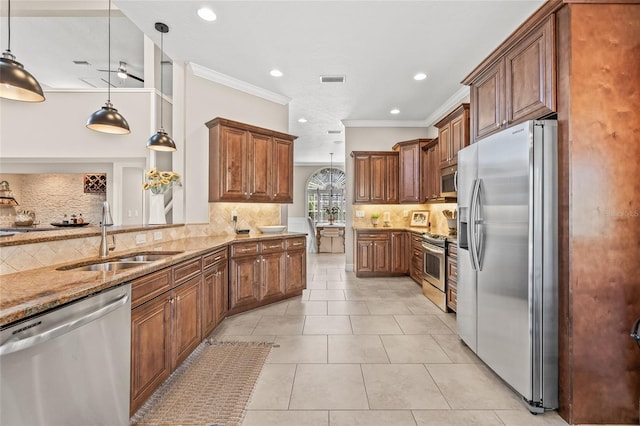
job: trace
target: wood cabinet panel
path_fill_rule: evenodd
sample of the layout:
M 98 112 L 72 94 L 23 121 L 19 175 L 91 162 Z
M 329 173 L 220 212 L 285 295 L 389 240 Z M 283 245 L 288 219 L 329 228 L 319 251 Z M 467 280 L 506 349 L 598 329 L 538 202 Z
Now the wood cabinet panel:
M 285 281 L 286 259 L 284 252 L 280 250 L 280 252 L 265 254 L 261 255 L 261 289 L 260 298 L 262 302 L 267 302 L 280 299 L 285 295 Z
M 398 195 L 398 199 L 399 203 L 407 203 L 416 204 L 424 202 L 426 198 L 425 188 L 424 173 L 427 166 L 423 149 L 432 139 L 417 139 L 395 143 L 393 149 L 399 152 L 399 164 L 398 168 L 399 172 Z
M 172 285 L 172 268 L 167 268 L 137 279 L 132 282 L 132 309 L 154 298 L 171 289 Z
M 200 257 L 198 257 L 191 260 L 183 262 L 173 267 L 173 285 L 174 287 L 194 277 L 199 276 L 202 270 L 202 261 Z
M 216 181 L 220 181 L 217 199 L 227 201 L 238 201 L 246 199 L 247 187 L 247 144 L 248 132 L 243 130 L 235 129 L 223 126 L 220 130 L 220 148 L 221 152 L 219 165 L 220 173 L 215 173 Z M 212 183 L 210 180 L 210 187 Z
M 503 84 L 504 64 L 501 62 L 488 69 L 471 88 L 470 93 L 471 104 L 475 107 L 472 110 L 472 129 L 474 141 L 500 130 L 504 118 L 504 93 Z
M 201 277 L 198 276 L 174 289 L 174 299 L 173 342 L 172 369 L 177 368 L 188 355 L 197 347 L 201 340 Z
M 371 173 L 369 155 L 356 155 L 354 158 L 354 180 L 355 184 L 354 199 L 354 203 L 366 203 L 370 201 L 370 182 L 369 177 Z
M 355 238 L 356 276 L 362 277 L 371 276 L 382 276 L 405 275 L 409 272 L 409 242 L 406 231 L 376 231 L 372 230 L 362 231 L 355 230 Z
M 446 293 L 447 299 L 446 304 L 448 309 L 456 313 L 457 310 L 457 245 L 451 242 L 447 244 L 446 271 Z
M 388 177 L 387 172 L 387 157 L 382 155 L 370 155 L 370 163 L 371 171 L 369 179 L 370 183 L 370 202 L 375 203 L 385 203 L 387 199 L 387 181 Z
M 448 161 L 450 156 L 451 134 L 451 129 L 448 125 L 439 130 L 438 138 L 439 142 L 439 155 L 440 163 L 444 164 L 448 164 Z
M 386 273 L 390 272 L 390 242 L 388 239 L 383 241 L 373 241 L 373 271 L 379 273 Z
M 132 310 L 131 315 L 131 367 L 130 390 L 130 414 L 134 413 L 155 390 L 171 373 L 171 318 L 172 312 L 170 300 L 171 296 L 169 290 L 163 295 Z
M 286 253 L 286 274 L 285 292 L 287 296 L 291 296 L 301 294 L 302 290 L 306 288 L 306 250 L 303 244 L 303 249 L 299 249 L 297 245 L 295 249 Z
M 259 286 L 260 272 L 260 259 L 253 256 L 247 256 L 243 257 L 233 257 L 231 261 L 230 268 L 231 277 L 230 282 L 230 295 L 229 310 L 236 310 L 243 307 L 251 307 L 259 304 L 260 298 L 260 290 Z
M 228 265 L 226 259 L 219 261 L 203 272 L 202 293 L 202 333 L 203 337 L 208 336 L 226 315 L 228 303 Z
M 390 263 L 389 267 L 392 274 L 407 275 L 409 268 L 409 246 L 407 233 L 403 231 L 390 231 Z
M 548 19 L 545 23 L 535 30 L 526 38 L 505 55 L 505 106 L 507 126 L 519 123 L 528 119 L 543 117 L 555 110 L 555 85 L 554 60 L 555 56 L 554 31 L 554 19 Z
M 356 260 L 357 264 L 356 269 L 356 275 L 363 273 L 369 272 L 373 272 L 374 268 L 373 241 L 365 240 L 366 241 L 358 240 L 356 242 Z
M 273 139 L 269 136 L 249 132 L 249 149 L 248 168 L 249 198 L 253 201 L 262 202 L 266 202 L 270 201 L 273 193 L 272 184 L 272 169 L 274 168 L 273 159 Z
M 438 198 L 440 194 L 440 168 L 439 145 L 439 138 L 426 145 L 423 149 L 423 160 L 424 164 L 423 171 L 423 180 L 424 196 L 425 200 L 433 200 Z
M 273 201 L 283 203 L 293 203 L 293 161 L 294 157 L 293 142 L 289 140 L 274 138 L 274 159 L 273 168 L 279 172 L 273 174 Z

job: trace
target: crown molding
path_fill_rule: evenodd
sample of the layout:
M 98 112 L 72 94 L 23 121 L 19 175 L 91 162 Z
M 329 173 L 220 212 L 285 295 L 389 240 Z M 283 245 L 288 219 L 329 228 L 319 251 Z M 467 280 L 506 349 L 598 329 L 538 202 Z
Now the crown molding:
M 286 105 L 291 102 L 291 98 L 278 94 L 243 81 L 219 72 L 210 69 L 194 63 L 189 62 L 188 65 L 194 75 L 226 86 L 267 100 L 282 105 Z
M 470 88 L 467 86 L 463 86 L 457 91 L 429 116 L 426 118 L 425 123 L 426 126 L 432 126 L 453 109 L 466 100 L 470 95 Z

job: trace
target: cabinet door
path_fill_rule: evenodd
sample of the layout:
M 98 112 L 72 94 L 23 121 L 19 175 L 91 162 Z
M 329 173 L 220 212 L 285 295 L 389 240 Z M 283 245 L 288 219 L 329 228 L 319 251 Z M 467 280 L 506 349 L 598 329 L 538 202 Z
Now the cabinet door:
M 390 272 L 394 274 L 405 274 L 408 272 L 409 264 L 409 246 L 406 232 L 400 231 L 390 232 Z
M 272 188 L 273 154 L 273 139 L 269 136 L 253 133 L 249 133 L 249 158 L 248 163 L 249 167 L 248 171 L 249 181 L 249 198 L 253 201 L 271 201 L 273 189 Z
M 216 267 L 216 274 L 217 272 L 215 283 L 215 324 L 216 326 L 226 317 L 228 309 L 229 302 L 228 289 L 229 291 L 228 270 L 227 262 L 224 262 L 217 266 Z
M 244 257 L 232 258 L 230 274 L 231 274 L 230 283 L 229 311 L 239 308 L 257 306 L 260 300 L 260 290 L 259 286 L 260 270 L 260 258 L 252 256 Z
M 386 179 L 385 194 L 384 202 L 386 203 L 397 204 L 399 199 L 399 159 L 397 155 L 388 155 L 386 158 L 386 162 L 385 166 L 386 168 L 385 175 Z
M 356 244 L 356 273 L 363 272 L 373 272 L 373 260 L 373 241 L 362 241 L 358 240 Z
M 447 165 L 450 157 L 451 141 L 451 128 L 449 123 L 443 127 L 439 128 L 438 141 L 439 139 L 439 160 L 441 165 Z
M 423 152 L 420 143 L 417 142 L 401 146 L 399 150 L 399 176 L 400 180 L 399 187 L 399 203 L 419 203 L 423 201 L 421 198 L 421 159 Z
M 555 21 L 550 17 L 545 23 L 535 30 L 505 55 L 505 81 L 506 113 L 507 127 L 529 119 L 537 119 L 555 111 L 555 80 L 553 70 L 553 61 L 555 56 L 553 30 Z
M 285 293 L 285 280 L 286 260 L 284 252 L 277 252 L 275 253 L 263 254 L 260 260 L 261 264 L 261 285 L 260 298 L 261 302 L 266 302 L 275 299 L 279 299 L 283 297 Z
M 172 362 L 172 369 L 174 369 L 197 347 L 201 340 L 201 276 L 188 281 L 174 289 L 173 351 Z
M 293 145 L 292 141 L 274 138 L 274 153 L 273 176 L 273 201 L 285 203 L 293 203 Z
M 171 361 L 171 314 L 170 291 L 132 310 L 131 315 L 131 365 L 130 388 L 130 414 L 134 413 L 155 390 L 170 374 L 172 370 Z
M 205 337 L 209 335 L 224 317 L 226 315 L 228 282 L 227 277 L 227 265 L 224 261 L 213 266 L 203 274 L 202 291 L 202 335 Z
M 370 155 L 370 173 L 369 177 L 370 187 L 370 197 L 369 202 L 374 203 L 386 203 L 388 199 L 387 179 L 389 178 L 387 170 L 387 155 Z
M 390 243 L 388 239 L 386 240 L 378 240 L 373 242 L 373 272 L 390 272 L 390 266 L 389 262 L 390 256 Z
M 228 201 L 237 200 L 245 200 L 248 194 L 247 181 L 247 161 L 248 157 L 247 148 L 247 142 L 248 132 L 223 126 L 220 130 L 220 149 L 221 153 L 220 166 L 221 193 L 220 200 Z
M 370 201 L 370 185 L 369 178 L 371 174 L 370 164 L 370 160 L 369 156 L 359 155 L 354 156 L 354 181 L 355 185 L 354 190 L 354 203 L 366 203 Z
M 471 123 L 473 138 L 474 142 L 501 129 L 504 119 L 504 62 L 502 60 L 488 69 L 471 87 L 470 93 L 471 103 L 474 107 L 472 113 Z
M 306 287 L 306 251 L 302 250 L 296 250 L 294 251 L 288 251 L 286 255 L 286 294 L 289 295 L 300 294 Z
M 457 164 L 457 152 L 470 144 L 469 127 L 469 116 L 467 110 L 465 110 L 462 115 L 453 119 L 450 124 L 451 132 L 451 150 L 449 163 L 451 165 Z

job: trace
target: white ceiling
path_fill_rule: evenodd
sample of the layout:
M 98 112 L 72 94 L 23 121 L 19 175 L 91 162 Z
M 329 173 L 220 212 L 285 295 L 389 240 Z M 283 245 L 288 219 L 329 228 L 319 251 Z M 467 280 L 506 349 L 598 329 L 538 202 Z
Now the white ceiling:
M 190 62 L 291 99 L 289 132 L 298 136 L 295 163 L 329 163 L 329 152 L 334 152 L 334 163 L 344 161 L 344 136 L 342 123 L 414 127 L 432 124 L 446 102 L 463 88 L 459 82 L 541 4 L 542 0 L 519 1 L 211 1 L 113 0 L 126 18 L 116 11 L 112 18 L 112 70 L 121 59 L 128 63 L 129 72 L 143 77 L 143 32 L 159 45 L 160 37 L 153 24 L 161 20 L 171 28 L 164 40 L 165 53 L 173 60 Z M 76 0 L 58 1 L 12 0 L 12 52 L 42 84 L 52 88 L 71 88 L 106 87 L 106 74 L 94 70 L 107 67 L 106 0 Z M 197 7 L 208 5 L 219 16 L 215 22 L 205 22 L 196 15 Z M 345 84 L 320 84 L 320 75 L 345 75 Z M 112 74 L 112 83 L 118 87 L 140 87 L 134 79 L 121 80 Z M 427 80 L 414 81 L 412 76 L 420 70 L 428 74 Z M 2 19 L 2 50 L 6 49 L 6 21 Z M 268 73 L 273 68 L 279 68 L 285 76 L 273 79 Z M 91 66 L 74 65 L 72 60 L 87 60 Z M 343 130 L 341 135 L 329 135 L 327 130 Z M 400 108 L 400 115 L 390 115 L 391 108 Z M 6 3 L 2 1 L 2 15 L 6 17 Z M 309 120 L 304 124 L 297 123 L 300 116 Z

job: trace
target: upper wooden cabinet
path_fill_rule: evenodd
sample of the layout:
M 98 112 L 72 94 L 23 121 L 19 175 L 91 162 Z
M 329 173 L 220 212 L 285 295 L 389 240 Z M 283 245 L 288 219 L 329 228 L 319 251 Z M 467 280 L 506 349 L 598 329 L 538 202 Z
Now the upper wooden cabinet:
M 451 166 L 457 164 L 457 152 L 470 144 L 469 113 L 470 107 L 468 103 L 463 103 L 448 114 L 434 125 L 439 129 L 438 141 L 439 139 L 439 150 L 440 168 Z
M 470 85 L 471 113 L 471 128 L 474 141 L 503 129 L 530 119 L 538 119 L 556 111 L 555 17 L 552 15 L 547 17 L 529 32 L 518 31 L 509 38 L 468 76 L 463 80 L 463 84 Z
M 399 174 L 398 169 L 398 152 L 392 151 L 354 151 L 350 154 L 354 159 L 354 204 L 398 204 L 398 178 Z
M 436 138 L 422 148 L 423 163 L 422 176 L 423 182 L 424 200 L 428 201 L 437 199 L 440 195 L 440 167 L 439 144 L 439 139 Z
M 416 139 L 411 141 L 398 142 L 393 146 L 393 150 L 399 152 L 399 189 L 398 193 L 399 203 L 403 203 L 418 204 L 424 202 L 426 197 L 423 178 L 423 172 L 426 166 L 424 162 L 424 154 L 423 149 L 432 139 Z
M 293 144 L 294 136 L 221 118 L 216 118 L 206 123 L 209 130 L 209 201 L 262 202 L 293 203 Z

